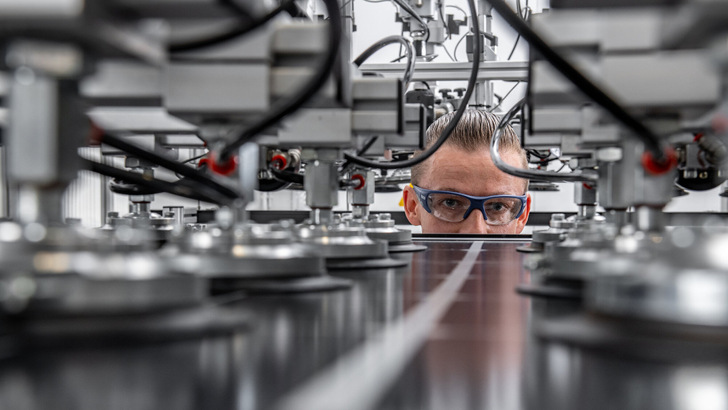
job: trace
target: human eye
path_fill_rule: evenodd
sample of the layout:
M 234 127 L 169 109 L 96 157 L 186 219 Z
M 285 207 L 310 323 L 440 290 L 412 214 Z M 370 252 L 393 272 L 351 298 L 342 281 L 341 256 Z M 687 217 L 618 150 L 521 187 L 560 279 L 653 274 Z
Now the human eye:
M 463 199 L 458 197 L 452 196 L 448 196 L 439 198 L 438 197 L 437 206 L 453 209 L 461 208 L 467 205 Z
M 509 212 L 513 207 L 513 203 L 505 201 L 494 200 L 486 203 L 485 205 L 487 210 L 498 213 L 502 213 Z
M 462 220 L 464 215 L 470 207 L 470 199 L 458 195 L 443 193 L 434 193 L 429 196 L 431 201 L 430 205 L 433 215 L 443 220 L 451 222 L 458 222 Z

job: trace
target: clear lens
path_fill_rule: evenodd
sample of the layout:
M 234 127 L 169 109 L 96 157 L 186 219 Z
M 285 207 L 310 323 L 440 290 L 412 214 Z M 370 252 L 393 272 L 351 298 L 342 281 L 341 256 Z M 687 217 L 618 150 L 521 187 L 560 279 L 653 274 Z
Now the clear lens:
M 501 225 L 508 224 L 516 218 L 522 206 L 522 201 L 517 198 L 492 198 L 484 202 L 484 207 L 488 224 L 495 225 Z
M 434 216 L 442 220 L 452 222 L 458 222 L 462 221 L 471 205 L 470 199 L 464 196 L 455 194 L 435 193 L 430 193 L 427 200 L 429 208 Z M 484 207 L 486 219 L 486 223 L 493 225 L 504 225 L 510 223 L 517 217 L 522 205 L 522 201 L 517 198 L 493 198 L 484 202 Z
M 470 200 L 465 197 L 453 194 L 431 193 L 428 197 L 428 205 L 431 210 L 433 215 L 443 220 L 451 222 L 459 222 L 463 220 L 466 213 L 470 206 Z

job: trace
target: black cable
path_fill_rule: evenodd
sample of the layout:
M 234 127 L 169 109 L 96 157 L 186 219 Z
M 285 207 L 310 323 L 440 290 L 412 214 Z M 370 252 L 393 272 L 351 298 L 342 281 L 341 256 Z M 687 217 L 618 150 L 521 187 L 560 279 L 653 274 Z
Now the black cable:
M 165 192 L 158 188 L 154 189 L 148 187 L 126 182 L 115 178 L 110 182 L 109 189 L 111 192 L 123 195 L 153 195 Z M 179 180 L 171 183 L 175 185 L 183 186 L 191 189 L 194 191 L 198 186 L 194 183 L 190 183 L 188 179 L 183 178 Z
M 185 164 L 193 161 L 198 160 L 208 155 L 208 153 L 204 153 L 187 159 L 181 162 L 183 164 Z
M 281 4 L 266 15 L 248 24 L 243 24 L 224 33 L 213 35 L 206 38 L 170 44 L 168 48 L 169 52 L 173 53 L 178 52 L 182 52 L 195 50 L 219 44 L 242 36 L 266 24 L 281 12 L 286 11 L 295 6 L 295 0 L 283 0 Z
M 380 137 L 376 136 L 373 136 L 369 138 L 357 152 L 357 155 L 361 155 L 365 154 L 378 139 Z
M 652 151 L 653 157 L 658 162 L 665 160 L 665 155 L 661 147 L 660 138 L 651 130 L 635 118 L 601 89 L 592 82 L 544 41 L 521 17 L 514 13 L 504 0 L 489 0 L 489 4 L 536 50 L 555 68 L 584 94 L 602 107 L 643 141 L 648 149 Z
M 418 164 L 424 161 L 434 154 L 439 147 L 443 145 L 451 135 L 467 108 L 467 103 L 470 99 L 475 88 L 480 66 L 480 54 L 482 50 L 481 36 L 474 36 L 474 56 L 472 68 L 467 88 L 462 100 L 463 102 L 445 128 L 437 141 L 429 148 L 421 153 L 418 157 L 407 160 L 394 162 L 385 162 L 373 161 L 347 154 L 344 155 L 345 159 L 353 163 L 367 167 L 382 169 L 396 169 L 410 167 Z M 472 16 L 473 31 L 477 34 L 480 30 L 477 15 L 477 11 L 474 0 L 467 0 Z
M 276 180 L 283 182 L 298 184 L 303 185 L 304 183 L 304 176 L 300 174 L 290 172 L 282 171 L 272 167 L 269 168 L 269 169 Z
M 438 10 L 440 18 L 445 28 L 448 40 L 452 38 L 452 34 L 449 27 L 447 22 L 445 19 L 443 10 L 444 6 L 443 0 L 438 3 Z M 444 43 L 440 45 L 448 56 L 452 62 L 456 61 L 447 48 Z
M 262 192 L 272 192 L 281 190 L 290 187 L 291 183 L 281 181 L 273 179 L 258 179 L 258 186 L 255 190 Z
M 550 171 L 543 171 L 520 168 L 509 164 L 502 159 L 500 152 L 500 141 L 503 131 L 510 122 L 523 107 L 526 99 L 522 99 L 511 108 L 506 114 L 502 116 L 494 132 L 491 140 L 490 151 L 491 158 L 493 163 L 498 169 L 507 174 L 526 179 L 531 179 L 553 181 L 565 181 L 596 182 L 597 178 L 597 174 L 588 173 L 577 171 L 569 173 L 558 173 Z
M 179 163 L 183 164 L 186 164 L 200 159 L 208 155 L 208 151 L 204 153 L 187 159 Z M 175 172 L 175 176 L 180 179 L 184 178 L 183 177 L 183 176 Z M 203 168 L 198 166 L 198 170 Z
M 469 33 L 465 33 L 464 35 L 460 37 L 460 38 L 456 44 L 453 51 L 454 59 L 455 61 L 459 61 L 457 58 L 457 50 L 460 45 L 464 39 L 465 39 L 468 34 Z
M 524 21 L 528 21 L 529 18 L 531 14 L 530 7 L 529 9 L 527 5 L 523 15 L 520 9 L 520 0 L 517 0 L 517 4 L 519 5 L 519 15 L 521 15 L 524 20 Z M 510 61 L 516 49 L 518 44 L 521 37 L 521 33 L 518 33 L 516 40 L 515 40 L 512 48 L 508 56 L 507 61 Z M 528 5 L 528 0 L 527 3 Z
M 520 33 L 519 33 L 510 52 L 508 56 L 507 61 L 510 61 L 516 49 L 518 44 L 521 37 Z
M 535 149 L 529 149 L 525 151 L 530 155 L 534 156 L 541 160 L 543 160 L 548 158 L 553 154 L 549 151 L 547 154 L 543 155 L 540 153 Z
M 448 7 L 453 8 L 458 10 L 463 14 L 465 19 L 467 19 L 468 15 L 468 13 L 460 7 L 455 5 L 446 5 L 446 7 Z
M 448 39 L 451 39 L 451 33 L 443 12 L 444 5 L 443 1 L 445 0 L 440 0 L 437 6 L 439 15 L 442 22 L 444 26 Z
M 406 57 L 406 55 L 403 55 L 402 52 L 402 46 L 400 43 L 398 54 L 399 57 L 391 61 L 390 62 L 390 63 L 394 63 L 397 62 Z M 404 37 L 405 30 L 404 29 L 404 25 L 402 25 L 400 31 L 400 36 L 403 37 Z M 396 6 L 395 4 L 395 8 L 396 10 Z
M 376 136 L 370 137 L 356 153 L 357 156 L 360 156 L 366 153 L 377 140 L 380 137 Z M 342 164 L 339 172 L 342 173 L 346 172 L 348 167 L 352 164 L 347 158 Z M 429 89 L 429 84 L 428 87 Z
M 489 110 L 489 112 L 493 112 L 502 105 L 503 101 L 516 89 L 521 82 L 517 81 L 515 85 L 507 92 L 493 108 Z
M 382 39 L 373 44 L 365 50 L 357 57 L 352 61 L 355 65 L 359 66 L 365 62 L 372 55 L 384 47 L 391 44 L 398 43 L 406 47 L 408 52 L 408 59 L 414 54 L 410 52 L 413 47 L 412 43 L 405 38 L 401 36 L 393 35 L 394 36 L 389 36 Z
M 161 190 L 157 189 L 152 189 L 148 187 L 127 183 L 120 179 L 114 178 L 109 185 L 109 190 L 112 192 L 123 195 L 153 195 L 162 192 Z
M 137 173 L 126 171 L 81 157 L 81 162 L 90 170 L 99 174 L 118 179 L 144 187 L 153 190 L 170 193 L 179 196 L 202 201 L 219 204 L 231 203 L 231 198 L 227 198 L 215 191 L 204 186 L 197 184 L 193 187 L 175 183 L 159 180 Z
M 446 47 L 445 48 L 444 44 L 441 46 L 445 52 L 452 62 L 455 62 L 456 60 Z
M 221 184 L 207 176 L 190 167 L 152 152 L 150 152 L 134 144 L 128 142 L 109 134 L 104 134 L 98 139 L 103 143 L 116 148 L 130 155 L 157 165 L 184 176 L 194 181 L 211 188 L 227 198 L 236 198 L 240 196 L 233 190 Z
M 398 43 L 405 48 L 407 60 L 407 65 L 403 79 L 403 89 L 407 89 L 414 73 L 415 63 L 415 54 L 414 47 L 410 41 L 403 37 L 394 35 L 383 38 L 369 47 L 360 54 L 353 62 L 358 67 L 362 65 L 368 58 L 387 45 Z
M 263 131 L 279 122 L 283 118 L 299 109 L 303 104 L 316 95 L 327 81 L 337 60 L 342 36 L 342 25 L 339 13 L 337 0 L 323 0 L 330 17 L 328 21 L 328 51 L 315 71 L 315 74 L 308 83 L 301 88 L 294 96 L 281 98 L 270 108 L 262 120 L 244 131 L 231 143 L 224 147 L 220 155 L 221 159 L 225 160 L 231 156 L 236 149 Z
M 556 161 L 561 159 L 558 157 L 551 157 L 551 155 L 548 156 L 544 157 L 538 157 L 537 155 L 536 159 L 532 161 L 529 156 L 529 164 L 547 165 L 551 162 Z

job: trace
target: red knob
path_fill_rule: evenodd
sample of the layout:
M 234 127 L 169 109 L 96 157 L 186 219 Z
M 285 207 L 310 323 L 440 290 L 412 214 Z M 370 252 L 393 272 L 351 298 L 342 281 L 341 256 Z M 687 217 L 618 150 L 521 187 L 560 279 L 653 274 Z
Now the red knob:
M 352 181 L 359 181 L 359 185 L 353 188 L 356 190 L 359 190 L 363 188 L 364 188 L 366 181 L 363 175 L 360 174 L 356 174 L 352 176 Z
M 677 164 L 678 160 L 677 155 L 674 149 L 669 147 L 664 150 L 664 157 L 662 161 L 656 161 L 653 155 L 650 151 L 646 151 L 643 153 L 641 161 L 644 169 L 650 174 L 655 175 L 661 175 L 673 169 Z
M 272 157 L 271 162 L 273 166 L 274 167 L 279 170 L 282 170 L 286 168 L 288 164 L 288 162 L 285 156 L 280 154 L 277 154 Z
M 228 160 L 222 163 L 218 162 L 215 157 L 215 153 L 210 152 L 207 157 L 201 159 L 198 163 L 198 167 L 200 167 L 204 164 L 213 172 L 222 175 L 227 176 L 234 172 L 237 167 L 238 161 L 237 156 L 230 157 Z

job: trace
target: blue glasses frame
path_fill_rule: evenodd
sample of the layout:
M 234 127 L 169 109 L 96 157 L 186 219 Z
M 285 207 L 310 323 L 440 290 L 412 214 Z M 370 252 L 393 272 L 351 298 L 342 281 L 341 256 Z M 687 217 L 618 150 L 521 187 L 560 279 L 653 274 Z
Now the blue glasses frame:
M 480 197 L 467 195 L 459 192 L 434 190 L 425 189 L 418 186 L 412 185 L 415 192 L 422 206 L 428 213 L 432 214 L 432 211 L 429 206 L 428 201 L 429 194 L 446 194 L 460 196 L 466 198 L 470 201 L 470 206 L 463 216 L 463 220 L 467 219 L 473 210 L 480 210 L 485 220 L 488 221 L 484 207 L 485 202 L 491 199 L 502 198 L 506 198 L 521 199 L 521 207 L 517 215 L 509 223 L 519 218 L 525 210 L 527 202 L 527 193 L 521 196 L 513 195 L 496 195 Z

